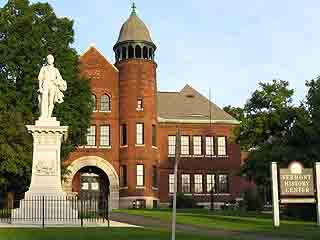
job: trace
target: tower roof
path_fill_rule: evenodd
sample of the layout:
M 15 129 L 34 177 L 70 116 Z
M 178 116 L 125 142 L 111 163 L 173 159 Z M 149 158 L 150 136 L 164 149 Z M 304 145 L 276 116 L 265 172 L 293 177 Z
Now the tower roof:
M 144 41 L 149 42 L 153 44 L 150 34 L 150 33 L 147 27 L 144 23 L 137 15 L 135 9 L 136 8 L 134 3 L 133 2 L 132 10 L 131 14 L 127 20 L 122 26 L 120 32 L 116 45 L 122 42 L 131 41 Z

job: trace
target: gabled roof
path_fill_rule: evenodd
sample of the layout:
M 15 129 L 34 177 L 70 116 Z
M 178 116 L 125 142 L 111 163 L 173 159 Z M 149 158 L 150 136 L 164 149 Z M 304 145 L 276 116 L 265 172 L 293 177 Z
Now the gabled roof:
M 88 54 L 97 53 L 97 55 L 101 57 L 107 64 L 111 65 L 114 69 L 115 70 L 118 72 L 120 71 L 114 66 L 116 65 L 114 65 L 108 61 L 108 60 L 104 55 L 95 45 L 96 44 L 90 44 L 90 45 L 80 56 L 80 60 L 88 55 Z
M 188 84 L 179 92 L 158 92 L 158 118 L 159 122 L 173 122 L 196 123 L 210 123 L 210 111 L 211 113 L 211 122 L 215 123 L 219 123 L 239 124 L 239 122 L 230 115 L 221 109 L 215 104 L 211 102 L 205 97 L 198 92 L 189 85 Z

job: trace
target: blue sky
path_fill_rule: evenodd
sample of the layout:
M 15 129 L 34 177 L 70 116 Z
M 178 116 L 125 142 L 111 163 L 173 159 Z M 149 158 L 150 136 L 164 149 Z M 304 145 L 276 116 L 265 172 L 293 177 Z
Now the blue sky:
M 157 44 L 156 60 L 158 64 L 158 90 L 165 91 L 176 91 L 182 89 L 187 82 L 207 97 L 211 87 L 212 100 L 222 107 L 226 105 L 242 106 L 258 86 L 259 81 L 269 81 L 274 78 L 278 78 L 289 81 L 290 85 L 296 91 L 294 100 L 298 104 L 304 97 L 306 92 L 305 80 L 309 80 L 320 74 L 320 32 L 319 28 L 320 18 L 320 0 L 227 0 L 223 1 L 205 0 L 152 1 L 148 0 L 136 0 L 138 16 L 145 22 L 151 32 L 153 41 Z M 53 6 L 57 15 L 71 17 L 75 22 L 75 30 L 76 34 L 74 46 L 80 54 L 93 42 L 103 52 L 110 62 L 114 63 L 114 55 L 112 49 L 117 39 L 121 26 L 128 17 L 130 13 L 131 0 L 51 0 L 47 1 Z M 8 1 L 0 0 L 1 7 Z

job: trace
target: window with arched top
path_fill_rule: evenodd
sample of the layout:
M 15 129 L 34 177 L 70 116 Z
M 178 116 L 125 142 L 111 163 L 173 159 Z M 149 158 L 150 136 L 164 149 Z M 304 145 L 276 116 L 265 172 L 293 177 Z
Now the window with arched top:
M 148 59 L 148 49 L 145 45 L 143 48 L 143 57 L 144 59 Z
M 100 110 L 100 111 L 104 112 L 112 110 L 111 109 L 111 101 L 109 96 L 107 95 L 103 95 L 102 97 L 101 95 Z
M 149 59 L 153 59 L 153 52 L 152 48 L 149 48 Z
M 141 48 L 138 44 L 135 48 L 135 57 L 137 58 L 141 58 L 142 54 L 141 52 Z
M 134 56 L 134 48 L 130 45 L 128 48 L 128 58 L 133 58 Z
M 126 59 L 127 57 L 127 49 L 124 47 L 122 47 L 122 59 Z
M 97 110 L 96 106 L 97 108 L 97 101 L 96 96 L 92 94 L 92 101 L 93 107 L 93 111 L 96 111 Z

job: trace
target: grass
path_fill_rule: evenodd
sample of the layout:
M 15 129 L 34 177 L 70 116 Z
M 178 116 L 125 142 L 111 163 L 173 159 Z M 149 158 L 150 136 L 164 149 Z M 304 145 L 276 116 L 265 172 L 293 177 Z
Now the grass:
M 156 230 L 152 229 L 134 228 L 89 228 L 85 229 L 81 228 L 48 228 L 46 229 L 0 229 L 0 239 L 3 240 L 58 240 L 62 239 L 73 240 L 128 240 L 152 240 L 150 239 L 159 240 L 166 240 L 170 239 L 170 232 L 166 231 Z M 242 240 L 241 238 L 219 237 L 214 237 L 196 236 L 188 234 L 177 234 L 177 240 L 186 240 L 184 239 L 193 240 Z
M 280 220 L 280 228 L 273 228 L 272 215 L 270 214 L 249 213 L 238 211 L 216 211 L 212 212 L 204 209 L 193 209 L 191 210 L 178 210 L 177 215 L 177 223 L 184 224 L 189 224 L 201 228 L 212 229 L 216 229 L 228 231 L 238 231 L 244 233 L 253 233 L 259 235 L 279 236 L 289 238 L 300 238 L 308 240 L 320 239 L 320 227 L 317 227 L 315 222 L 308 222 L 288 220 Z M 120 212 L 124 212 L 135 215 L 141 215 L 147 217 L 151 217 L 160 219 L 166 222 L 171 222 L 171 209 L 163 210 L 131 209 L 129 210 L 117 210 Z

